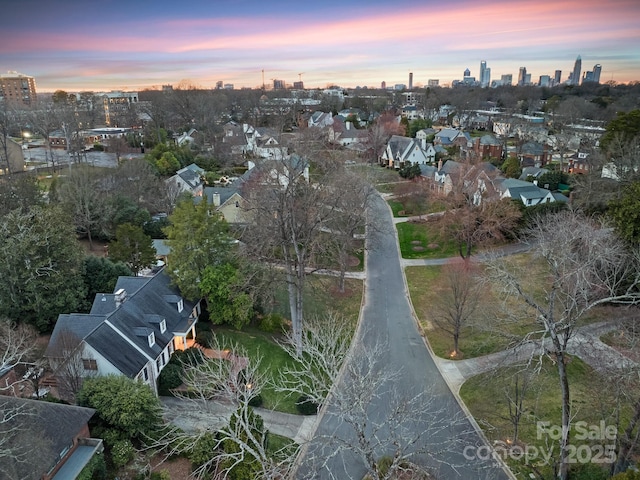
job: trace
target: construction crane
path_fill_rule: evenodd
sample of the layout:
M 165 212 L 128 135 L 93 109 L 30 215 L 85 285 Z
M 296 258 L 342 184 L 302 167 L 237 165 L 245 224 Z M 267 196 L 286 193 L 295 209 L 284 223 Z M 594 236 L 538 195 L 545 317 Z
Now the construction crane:
M 302 76 L 304 73 L 303 71 L 302 73 L 298 73 L 299 77 L 299 81 L 302 82 Z

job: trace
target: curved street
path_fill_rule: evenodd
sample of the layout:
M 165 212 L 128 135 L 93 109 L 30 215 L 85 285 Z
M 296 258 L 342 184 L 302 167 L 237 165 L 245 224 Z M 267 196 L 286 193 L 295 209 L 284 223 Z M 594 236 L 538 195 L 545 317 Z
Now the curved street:
M 418 330 L 411 308 L 400 259 L 396 233 L 388 206 L 380 196 L 375 196 L 370 209 L 374 227 L 369 231 L 366 264 L 365 300 L 352 351 L 357 352 L 383 343 L 385 347 L 376 364 L 398 373 L 390 385 L 379 385 L 380 395 L 367 407 L 367 420 L 388 418 L 393 395 L 405 394 L 408 399 L 414 399 L 416 392 L 424 394 L 420 400 L 411 405 L 411 427 L 416 437 L 425 432 L 421 440 L 427 444 L 429 450 L 425 453 L 418 444 L 409 447 L 420 453 L 412 461 L 427 467 L 436 479 L 505 479 L 513 477 L 494 461 L 477 459 L 474 453 L 477 447 L 485 446 L 485 440 L 474 422 L 466 413 L 448 386 Z M 337 411 L 331 399 L 348 387 L 341 376 L 334 386 L 334 394 L 328 401 L 323 414 L 319 416 L 319 423 L 313 439 L 308 446 L 296 478 L 343 479 L 360 480 L 366 472 L 365 465 L 354 449 L 344 448 L 337 455 L 335 444 L 326 439 L 340 437 L 337 443 L 342 445 L 356 442 L 354 431 Z M 357 362 L 362 359 L 353 354 L 348 361 Z M 376 451 L 377 458 L 390 452 Z M 324 459 L 323 465 L 319 467 L 318 459 Z

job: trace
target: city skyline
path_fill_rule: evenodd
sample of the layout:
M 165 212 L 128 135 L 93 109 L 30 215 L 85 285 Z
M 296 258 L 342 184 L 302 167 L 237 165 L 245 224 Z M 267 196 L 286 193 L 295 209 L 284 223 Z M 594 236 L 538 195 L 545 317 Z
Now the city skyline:
M 96 10 L 77 0 L 42 2 L 35 0 L 5 0 L 3 15 L 6 24 L 0 32 L 0 72 L 16 71 L 36 78 L 38 92 L 93 90 L 137 90 L 184 83 L 211 89 L 220 81 L 238 88 L 273 84 L 273 79 L 284 80 L 288 86 L 302 79 L 306 88 L 323 88 L 333 83 L 344 87 L 408 84 L 411 72 L 413 86 L 427 85 L 429 79 L 438 79 L 443 86 L 462 79 L 465 68 L 480 82 L 480 62 L 484 60 L 493 80 L 509 74 L 516 78 L 522 66 L 535 82 L 542 75 L 554 76 L 555 70 L 562 70 L 562 82 L 567 81 L 577 56 L 582 58 L 583 72 L 602 64 L 600 81 L 625 83 L 640 80 L 640 31 L 635 23 L 640 16 L 640 6 L 634 1 L 620 0 L 604 3 L 589 1 L 525 1 L 515 4 L 501 0 L 479 3 L 468 1 L 445 4 L 440 2 L 405 0 L 391 4 L 377 0 L 355 0 L 345 6 L 336 0 L 307 5 L 281 0 L 265 4 L 250 0 L 241 0 L 213 6 L 210 1 L 194 0 L 187 9 L 165 1 L 124 2 L 120 0 L 107 0 Z

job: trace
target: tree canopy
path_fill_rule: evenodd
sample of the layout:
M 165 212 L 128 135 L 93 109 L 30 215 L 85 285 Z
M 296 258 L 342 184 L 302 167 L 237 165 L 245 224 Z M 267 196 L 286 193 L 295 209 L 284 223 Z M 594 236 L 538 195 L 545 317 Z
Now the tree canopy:
M 116 262 L 122 262 L 128 266 L 136 275 L 143 269 L 152 266 L 155 262 L 155 258 L 156 254 L 151 237 L 145 234 L 142 228 L 128 223 L 124 223 L 116 228 L 116 240 L 111 243 L 109 251 L 111 258 Z
M 95 408 L 97 416 L 103 427 L 116 429 L 124 434 L 128 439 L 140 439 L 154 431 L 162 426 L 161 404 L 149 386 L 139 381 L 123 376 L 110 375 L 88 378 L 84 383 L 77 397 L 78 405 Z
M 34 325 L 42 332 L 49 330 L 59 314 L 75 311 L 81 306 L 86 297 L 86 288 L 83 280 L 84 262 L 84 253 L 75 236 L 75 229 L 62 208 L 56 206 L 36 207 L 27 212 L 15 210 L 0 218 L 0 279 L 0 315 L 6 316 L 15 321 L 24 322 Z
M 197 206 L 190 197 L 179 202 L 174 211 L 169 217 L 170 224 L 165 230 L 170 248 L 169 264 L 168 272 L 173 281 L 185 297 L 192 300 L 203 297 L 200 286 L 205 268 L 209 266 L 221 265 L 225 263 L 231 250 L 232 244 L 228 231 L 228 226 L 226 222 L 220 215 L 213 211 L 213 207 L 209 205 L 205 197 Z
M 609 215 L 613 221 L 620 236 L 625 240 L 635 245 L 640 244 L 640 182 L 635 182 L 625 187 L 622 195 L 620 199 L 613 201 L 609 204 Z

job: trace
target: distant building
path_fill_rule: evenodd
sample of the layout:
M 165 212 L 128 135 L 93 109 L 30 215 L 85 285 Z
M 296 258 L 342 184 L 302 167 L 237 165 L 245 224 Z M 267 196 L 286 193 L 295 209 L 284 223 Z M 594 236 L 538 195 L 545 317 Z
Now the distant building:
M 96 94 L 103 98 L 105 121 L 106 126 L 112 126 L 118 114 L 122 113 L 128 110 L 131 104 L 135 104 L 138 103 L 138 92 L 111 91 L 111 92 Z
M 224 84 L 224 89 L 229 90 L 233 90 L 234 88 L 234 84 L 229 83 L 225 83 L 227 84 Z
M 526 81 L 527 71 L 526 72 L 526 67 L 520 67 L 519 72 L 517 85 L 520 86 L 524 86 Z
M 579 85 L 580 83 L 581 77 L 581 58 L 579 54 L 574 64 L 574 66 L 573 70 L 570 75 L 569 82 L 570 85 Z
M 29 106 L 37 100 L 35 81 L 34 77 L 22 74 L 15 71 L 10 71 L 5 74 L 0 74 L 0 101 L 6 101 L 7 103 L 18 104 Z
M 505 74 L 501 76 L 500 85 L 511 86 L 512 84 L 512 74 Z
M 551 86 L 551 77 L 548 75 L 541 75 L 539 78 L 539 83 L 538 81 L 539 86 L 543 87 L 547 87 Z
M 409 84 L 408 89 L 411 90 L 413 89 L 413 74 L 411 71 L 409 74 Z
M 223 81 L 217 81 L 216 84 L 216 89 L 218 89 L 218 90 L 223 88 Z
M 599 83 L 600 79 L 601 69 L 601 65 L 599 64 L 594 65 L 594 66 L 592 71 L 586 71 L 584 74 L 583 79 L 583 83 L 588 82 L 592 82 Z
M 384 89 L 382 90 L 386 89 L 386 83 L 387 82 L 383 81 L 381 83 L 381 89 Z
M 304 82 L 302 81 L 297 81 L 293 83 L 293 87 L 294 89 L 303 90 L 304 88 Z
M 280 90 L 285 89 L 285 80 L 273 79 L 273 89 L 276 90 Z
M 561 84 L 561 79 L 562 71 L 560 70 L 555 70 L 554 79 L 554 85 L 558 85 Z
M 439 86 L 439 79 L 429 79 L 428 82 L 428 86 L 431 87 L 435 87 Z
M 482 60 L 480 66 L 480 72 L 479 79 L 481 88 L 482 87 L 487 87 L 490 85 L 491 81 L 491 69 L 487 67 L 486 61 Z

